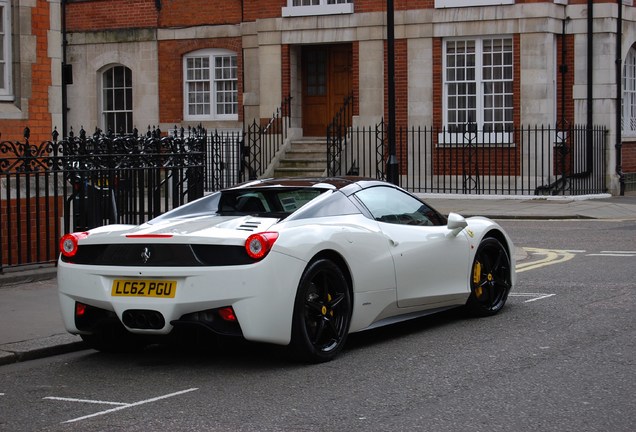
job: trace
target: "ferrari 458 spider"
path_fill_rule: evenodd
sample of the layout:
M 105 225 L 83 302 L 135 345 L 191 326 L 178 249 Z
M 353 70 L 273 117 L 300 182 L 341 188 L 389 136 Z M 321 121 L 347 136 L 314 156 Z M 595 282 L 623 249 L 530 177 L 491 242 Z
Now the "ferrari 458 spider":
M 167 335 L 181 328 L 203 328 L 217 334 L 289 346 L 303 359 L 313 362 L 329 361 L 340 352 L 349 334 L 463 305 L 473 315 L 486 316 L 499 312 L 515 282 L 514 247 L 509 237 L 497 223 L 482 217 L 465 218 L 453 213 L 444 217 L 415 196 L 389 183 L 359 178 L 261 179 L 214 193 L 166 213 L 139 226 L 111 225 L 65 235 L 60 242 L 58 283 L 63 319 L 69 332 L 80 335 L 90 346 L 102 350 L 114 350 L 145 342 L 151 335 Z

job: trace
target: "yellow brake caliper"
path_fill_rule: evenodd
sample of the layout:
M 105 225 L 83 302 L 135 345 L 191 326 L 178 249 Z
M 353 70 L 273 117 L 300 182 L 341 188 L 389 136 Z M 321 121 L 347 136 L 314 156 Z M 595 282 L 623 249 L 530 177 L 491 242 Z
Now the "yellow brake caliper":
M 481 263 L 478 261 L 476 261 L 473 268 L 473 282 L 474 284 L 478 284 L 481 280 Z M 483 291 L 481 285 L 480 285 L 476 285 L 475 289 L 475 293 L 476 297 L 481 297 Z

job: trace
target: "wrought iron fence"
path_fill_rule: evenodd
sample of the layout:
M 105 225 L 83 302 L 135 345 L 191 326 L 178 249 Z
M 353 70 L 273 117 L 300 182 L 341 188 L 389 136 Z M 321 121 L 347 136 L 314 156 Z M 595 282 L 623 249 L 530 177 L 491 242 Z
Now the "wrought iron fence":
M 202 128 L 176 129 L 164 138 L 158 129 L 150 130 L 144 135 L 117 136 L 97 130 L 90 136 L 84 131 L 61 140 L 54 130 L 52 140 L 37 144 L 30 143 L 28 127 L 24 134 L 24 142 L 0 141 L 0 271 L 8 267 L 53 262 L 57 255 L 57 241 L 63 233 L 111 223 L 137 224 L 211 191 L 234 185 L 244 180 L 246 175 L 253 179 L 261 176 L 285 140 L 289 123 L 290 97 L 264 127 L 253 123 L 245 137 L 241 131 L 209 132 Z M 396 144 L 401 186 L 413 192 L 525 195 L 557 194 L 570 195 L 605 193 L 606 159 L 606 128 L 597 126 L 573 125 L 566 127 L 525 127 L 503 132 L 476 131 L 473 127 L 460 132 L 431 128 L 402 128 L 398 130 Z M 329 143 L 328 175 L 356 175 L 384 179 L 388 153 L 384 123 L 366 128 L 345 124 Z
M 514 130 L 493 132 L 476 130 L 469 127 L 462 131 L 452 131 L 441 128 L 401 128 L 397 130 L 396 144 L 401 186 L 413 192 L 519 195 L 574 195 L 593 194 L 606 192 L 605 180 L 606 172 L 606 128 L 599 126 L 569 125 L 565 127 L 535 126 L 522 126 Z M 332 153 L 338 155 L 337 161 L 332 160 L 328 167 L 328 176 L 354 173 L 368 177 L 384 179 L 388 153 L 385 126 L 382 122 L 374 127 L 351 127 Z
M 341 152 L 343 148 L 347 148 L 350 136 L 348 133 L 352 125 L 353 99 L 353 94 L 349 94 L 344 100 L 342 105 L 327 127 L 327 165 L 332 172 L 341 172 L 342 168 L 341 164 L 344 163 L 347 167 L 346 155 L 344 160 Z M 353 175 L 357 174 L 357 167 L 353 165 L 347 169 L 347 174 Z
M 57 256 L 57 241 L 63 233 L 114 223 L 139 224 L 170 209 L 203 195 L 206 135 L 191 130 L 189 135 L 162 137 L 159 130 L 140 136 L 136 135 L 116 136 L 98 131 L 89 136 L 82 129 L 77 136 L 71 132 L 66 139 L 58 140 L 59 134 L 54 130 L 51 140 L 36 144 L 30 142 L 29 129 L 25 128 L 24 142 L 4 141 L 0 143 L 0 271 L 7 267 L 54 262 Z
M 291 119 L 291 103 L 292 97 L 288 96 L 282 102 L 281 107 L 277 108 L 270 119 L 264 124 L 260 124 L 255 120 L 247 127 L 245 143 L 242 149 L 242 158 L 241 173 L 246 172 L 248 179 L 252 180 L 258 178 L 264 174 L 277 153 L 281 148 L 287 137 Z
M 240 182 L 244 181 L 244 158 L 243 151 L 244 135 L 241 130 L 215 130 L 212 132 L 207 131 L 199 125 L 196 128 L 188 127 L 188 129 L 174 127 L 172 135 L 182 139 L 186 136 L 196 135 L 205 139 L 205 143 L 203 147 L 204 157 L 204 171 L 203 188 L 205 192 L 210 192 L 219 190 L 233 185 Z

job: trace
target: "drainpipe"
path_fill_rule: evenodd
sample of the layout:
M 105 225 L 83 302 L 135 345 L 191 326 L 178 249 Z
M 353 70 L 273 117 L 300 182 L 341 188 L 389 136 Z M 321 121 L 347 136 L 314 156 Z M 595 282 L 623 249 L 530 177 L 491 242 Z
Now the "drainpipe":
M 559 69 L 561 76 L 561 127 L 566 131 L 566 122 L 567 124 L 565 107 L 566 101 L 566 75 L 568 71 L 568 66 L 566 62 L 566 24 L 570 21 L 570 17 L 566 16 L 562 21 L 561 49 L 561 63 Z
M 387 181 L 393 184 L 399 185 L 399 169 L 398 160 L 396 154 L 396 142 L 395 123 L 396 119 L 395 108 L 395 84 L 394 77 L 395 65 L 394 42 L 394 0 L 387 0 L 387 70 L 388 98 L 388 153 L 389 151 L 387 166 Z
M 586 133 L 587 149 L 587 164 L 586 173 L 591 173 L 593 164 L 592 158 L 593 152 L 592 144 L 593 134 L 593 68 L 593 0 L 587 0 L 588 9 L 587 30 L 588 31 L 587 44 L 587 129 Z
M 617 28 L 617 34 L 616 49 L 617 55 L 615 63 L 616 65 L 616 84 L 617 88 L 616 95 L 616 142 L 615 146 L 616 154 L 616 172 L 619 177 L 620 195 L 624 197 L 625 191 L 625 183 L 624 174 L 622 170 L 622 91 L 622 13 L 623 7 L 622 0 L 617 0 L 618 9 Z
M 72 72 L 69 65 L 67 65 L 67 47 L 68 43 L 67 39 L 66 22 L 66 6 L 67 0 L 61 0 L 61 25 L 62 47 L 62 86 L 61 90 L 62 116 L 62 137 L 63 139 L 67 137 L 67 115 L 68 109 L 67 90 L 67 86 L 72 80 Z

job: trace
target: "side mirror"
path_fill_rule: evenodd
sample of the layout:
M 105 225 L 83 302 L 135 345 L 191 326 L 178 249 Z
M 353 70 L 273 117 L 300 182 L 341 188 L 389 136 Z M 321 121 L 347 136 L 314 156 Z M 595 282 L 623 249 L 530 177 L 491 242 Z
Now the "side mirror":
M 448 218 L 447 228 L 451 231 L 449 234 L 453 236 L 457 236 L 463 229 L 467 227 L 467 222 L 464 217 L 456 213 L 449 213 Z

